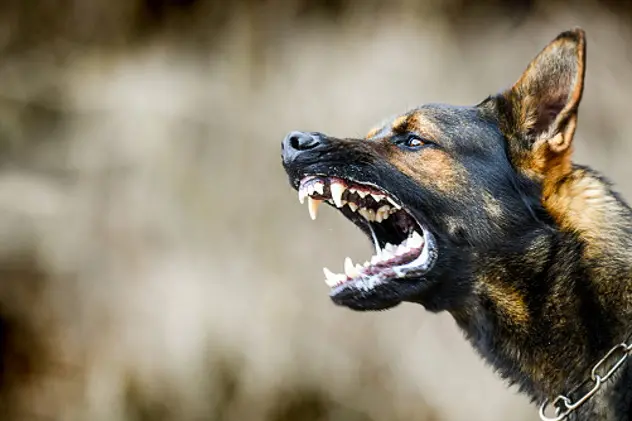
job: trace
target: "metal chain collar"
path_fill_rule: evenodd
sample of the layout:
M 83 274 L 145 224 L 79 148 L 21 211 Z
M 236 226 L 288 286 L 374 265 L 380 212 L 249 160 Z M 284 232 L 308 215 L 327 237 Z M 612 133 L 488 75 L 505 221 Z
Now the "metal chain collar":
M 582 387 L 590 383 L 593 384 L 589 391 L 579 398 L 574 402 L 568 397 L 564 395 L 559 395 L 556 399 L 551 402 L 548 399 L 541 405 L 539 414 L 542 421 L 561 421 L 577 409 L 597 392 L 600 388 L 623 364 L 627 359 L 632 350 L 632 344 L 620 343 L 611 349 L 591 370 L 590 378 L 566 394 L 570 395 Z M 612 358 L 615 354 L 619 355 L 617 359 L 613 361 L 608 371 L 602 375 L 606 362 Z M 555 417 L 548 417 L 545 413 L 550 404 L 555 408 Z

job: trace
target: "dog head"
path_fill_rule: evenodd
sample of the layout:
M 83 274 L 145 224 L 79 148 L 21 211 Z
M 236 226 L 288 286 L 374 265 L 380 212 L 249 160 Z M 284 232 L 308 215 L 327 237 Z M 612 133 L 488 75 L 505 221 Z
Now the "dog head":
M 319 133 L 291 132 L 282 143 L 283 165 L 302 202 L 306 199 L 313 220 L 321 202 L 331 205 L 367 234 L 375 246 L 376 254 L 364 264 L 355 265 L 347 259 L 344 273 L 337 274 L 324 270 L 334 303 L 358 310 L 386 309 L 405 301 L 419 302 L 434 312 L 459 306 L 473 287 L 476 274 L 486 262 L 485 256 L 503 250 L 507 253 L 522 253 L 529 234 L 556 222 L 554 185 L 570 171 L 570 152 L 583 86 L 585 54 L 584 32 L 577 29 L 560 34 L 534 59 L 514 86 L 473 106 L 462 107 L 433 104 L 425 105 L 406 112 L 371 130 L 365 138 L 340 138 Z

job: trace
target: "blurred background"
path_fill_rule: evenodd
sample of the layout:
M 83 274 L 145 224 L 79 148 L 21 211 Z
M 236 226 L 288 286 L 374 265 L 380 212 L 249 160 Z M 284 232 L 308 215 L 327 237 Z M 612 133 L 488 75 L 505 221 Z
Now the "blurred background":
M 537 420 L 536 408 L 497 378 L 464 340 L 449 316 L 428 314 L 421 306 L 403 305 L 389 312 L 359 314 L 331 304 L 320 267 L 341 268 L 345 256 L 363 260 L 372 252 L 369 242 L 350 224 L 328 208 L 313 223 L 289 186 L 280 164 L 280 142 L 288 130 L 313 130 L 344 136 L 362 136 L 381 119 L 425 102 L 472 104 L 513 83 L 533 56 L 561 31 L 580 24 L 588 33 L 588 74 L 576 141 L 576 160 L 607 172 L 626 198 L 632 193 L 630 154 L 632 132 L 630 2 L 592 1 L 571 4 L 552 0 L 392 0 L 266 0 L 3 0 L 0 5 L 0 410 L 1 420 L 138 421 L 366 421 Z

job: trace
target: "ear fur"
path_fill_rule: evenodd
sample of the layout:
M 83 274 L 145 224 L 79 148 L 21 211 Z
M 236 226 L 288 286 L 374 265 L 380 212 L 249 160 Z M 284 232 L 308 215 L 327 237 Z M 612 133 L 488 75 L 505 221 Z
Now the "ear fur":
M 525 152 L 534 153 L 538 150 L 540 165 L 547 165 L 542 159 L 546 161 L 557 156 L 557 162 L 562 154 L 569 157 L 577 120 L 578 107 L 582 97 L 584 83 L 586 52 L 585 32 L 581 29 L 577 28 L 560 34 L 533 59 L 517 82 L 510 88 L 496 97 L 497 107 L 500 113 L 501 127 L 511 144 L 509 148 L 524 156 Z

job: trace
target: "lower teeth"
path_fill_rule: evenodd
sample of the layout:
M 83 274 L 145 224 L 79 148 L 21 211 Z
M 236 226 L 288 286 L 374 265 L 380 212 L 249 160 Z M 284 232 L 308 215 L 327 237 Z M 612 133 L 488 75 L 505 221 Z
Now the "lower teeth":
M 362 265 L 357 264 L 354 266 L 350 258 L 346 257 L 344 266 L 345 274 L 336 274 L 324 267 L 324 271 L 326 282 L 331 288 L 339 285 L 350 279 L 356 278 L 362 275 L 364 269 L 368 269 L 372 265 L 376 265 L 380 263 L 385 263 L 399 256 L 402 256 L 412 252 L 412 251 L 421 249 L 423 254 L 424 239 L 419 233 L 415 231 L 404 241 L 398 246 L 388 243 L 381 250 L 376 236 L 371 226 L 371 232 L 377 251 L 376 255 L 372 257 L 370 263 L 366 262 Z M 398 268 L 394 267 L 395 272 L 399 274 Z M 410 263 L 403 266 L 406 267 L 410 265 Z

